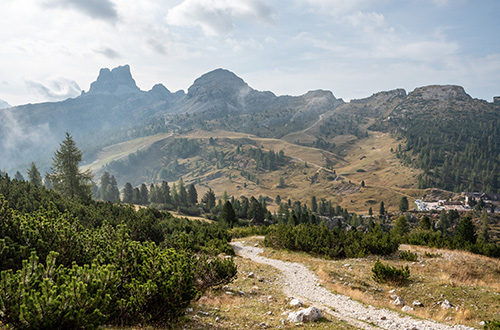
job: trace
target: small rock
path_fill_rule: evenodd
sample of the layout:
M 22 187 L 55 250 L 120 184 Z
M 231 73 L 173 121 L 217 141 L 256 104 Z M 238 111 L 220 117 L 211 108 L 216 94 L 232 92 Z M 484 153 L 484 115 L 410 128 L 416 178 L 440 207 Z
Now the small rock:
M 453 305 L 446 299 L 440 304 L 442 309 L 449 309 L 453 308 Z
M 482 326 L 486 325 L 485 324 L 485 321 L 481 321 L 479 324 Z
M 309 308 L 290 313 L 287 318 L 288 321 L 292 323 L 298 323 L 305 322 L 303 323 L 309 322 L 313 322 L 318 320 L 322 318 L 322 314 L 320 310 L 318 308 L 314 307 L 309 307 Z
M 234 295 L 234 293 L 230 291 L 226 291 L 225 294 L 228 295 Z
M 389 291 L 389 294 L 393 294 L 397 291 L 394 289 L 393 289 Z
M 424 307 L 424 306 L 420 301 L 416 300 L 412 303 L 413 306 L 420 307 Z
M 382 315 L 381 320 L 387 320 L 387 319 L 384 315 L 383 317 Z
M 256 244 L 254 244 L 254 247 L 258 247 L 259 246 L 256 242 Z
M 209 316 L 209 313 L 208 312 L 200 311 L 197 313 L 203 316 Z
M 192 313 L 193 312 L 193 308 L 189 307 L 190 308 L 186 308 L 185 312 L 188 313 Z
M 249 278 L 254 278 L 255 276 L 254 272 L 250 272 L 247 276 Z
M 404 300 L 402 298 L 398 297 L 394 300 L 393 305 L 398 306 L 404 306 L 405 304 Z
M 343 267 L 348 267 L 352 266 L 348 263 L 343 265 L 345 266 Z
M 238 294 L 243 296 L 244 294 L 245 296 L 245 292 L 243 291 L 239 291 Z
M 407 312 L 407 313 L 415 310 L 411 307 L 409 306 L 403 306 L 402 309 L 403 312 Z
M 218 317 L 216 317 L 215 320 L 215 322 L 219 322 L 220 318 Z
M 453 320 L 453 318 L 452 317 L 448 317 L 444 320 L 448 322 Z
M 393 295 L 390 295 L 390 298 L 394 300 L 398 298 L 399 297 L 395 294 L 391 294 Z
M 258 279 L 259 282 L 264 282 L 264 279 L 260 277 Z
M 290 301 L 289 305 L 293 307 L 299 307 L 303 306 L 303 302 L 300 300 L 295 298 Z

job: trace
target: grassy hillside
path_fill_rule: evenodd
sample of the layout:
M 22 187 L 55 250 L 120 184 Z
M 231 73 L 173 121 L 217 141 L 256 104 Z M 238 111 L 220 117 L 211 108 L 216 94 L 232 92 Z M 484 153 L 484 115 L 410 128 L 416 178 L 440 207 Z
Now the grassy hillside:
M 267 196 L 273 201 L 278 194 L 282 200 L 300 201 L 309 204 L 313 195 L 319 200 L 326 199 L 358 213 L 367 213 L 370 206 L 376 213 L 382 200 L 388 210 L 397 210 L 400 196 L 408 196 L 411 202 L 426 192 L 417 189 L 417 178 L 421 171 L 403 165 L 393 152 L 400 142 L 386 133 L 367 131 L 368 137 L 357 138 L 344 145 L 343 156 L 322 149 L 295 144 L 281 139 L 263 138 L 248 134 L 218 130 L 214 131 L 204 131 L 200 130 L 183 134 L 174 133 L 156 135 L 146 138 L 137 139 L 105 148 L 99 154 L 97 159 L 91 165 L 97 177 L 104 170 L 108 171 L 117 178 L 120 186 L 127 182 L 137 185 L 165 180 L 174 183 L 182 176 L 186 184 L 195 183 L 200 197 L 209 188 L 213 189 L 219 198 L 225 190 L 229 196 Z M 248 155 L 249 150 L 259 148 L 263 153 L 283 151 L 285 158 L 284 163 L 272 170 L 257 166 L 256 160 Z M 194 148 L 192 154 L 186 154 L 185 149 L 179 150 L 179 144 L 190 145 Z M 273 202 L 268 202 L 269 208 L 274 211 L 276 206 Z M 285 183 L 280 186 L 280 180 Z

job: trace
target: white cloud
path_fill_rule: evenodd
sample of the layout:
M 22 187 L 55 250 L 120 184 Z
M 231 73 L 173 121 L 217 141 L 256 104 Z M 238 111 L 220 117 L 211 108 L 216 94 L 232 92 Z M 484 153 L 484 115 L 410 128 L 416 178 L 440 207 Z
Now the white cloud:
M 179 5 L 169 10 L 166 19 L 167 23 L 175 26 L 186 27 L 200 27 L 207 36 L 216 36 L 230 34 L 235 30 L 236 22 L 238 20 L 254 21 L 255 20 L 261 23 L 270 23 L 274 22 L 274 11 L 268 6 L 258 0 L 243 0 L 239 1 L 229 0 L 185 0 Z
M 43 4 L 47 7 L 58 7 L 66 9 L 67 8 L 73 9 L 83 13 L 84 14 L 96 19 L 101 19 L 105 20 L 114 21 L 118 19 L 118 14 L 116 10 L 115 5 L 112 1 L 108 0 L 46 0 Z
M 49 81 L 46 83 L 42 83 L 29 80 L 26 80 L 26 84 L 29 90 L 34 93 L 38 95 L 43 99 L 54 101 L 60 101 L 69 98 L 78 96 L 82 91 L 79 86 L 76 82 L 65 78 L 60 78 Z

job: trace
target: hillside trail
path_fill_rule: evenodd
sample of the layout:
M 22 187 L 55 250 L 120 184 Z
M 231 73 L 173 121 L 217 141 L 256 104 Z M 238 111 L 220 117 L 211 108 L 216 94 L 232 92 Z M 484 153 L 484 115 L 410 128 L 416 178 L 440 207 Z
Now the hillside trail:
M 250 259 L 255 262 L 272 266 L 281 271 L 283 275 L 282 279 L 283 289 L 286 294 L 306 300 L 312 305 L 317 307 L 337 318 L 345 321 L 355 327 L 360 329 L 423 330 L 451 330 L 456 329 L 470 330 L 475 329 L 461 325 L 456 325 L 452 326 L 436 322 L 431 320 L 417 319 L 407 315 L 400 314 L 395 311 L 363 304 L 352 300 L 350 297 L 338 294 L 334 294 L 325 288 L 319 285 L 319 280 L 314 273 L 307 269 L 303 264 L 272 259 L 260 256 L 264 249 L 253 246 L 244 245 L 242 242 L 232 242 L 231 244 L 239 256 Z

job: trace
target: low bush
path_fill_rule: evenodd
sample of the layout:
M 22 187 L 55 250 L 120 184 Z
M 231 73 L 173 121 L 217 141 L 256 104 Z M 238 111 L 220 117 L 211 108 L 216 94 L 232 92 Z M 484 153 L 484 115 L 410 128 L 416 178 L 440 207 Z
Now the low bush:
M 414 262 L 418 260 L 418 255 L 415 253 L 410 252 L 412 251 L 401 251 L 399 254 L 400 259 L 406 260 L 407 261 Z
M 395 285 L 400 285 L 404 283 L 409 279 L 410 275 L 410 271 L 408 265 L 404 267 L 398 268 L 383 264 L 380 260 L 377 260 L 372 268 L 373 278 L 376 282 L 381 283 L 386 283 L 388 282 Z
M 500 330 L 500 321 L 486 321 L 484 327 L 485 330 Z

